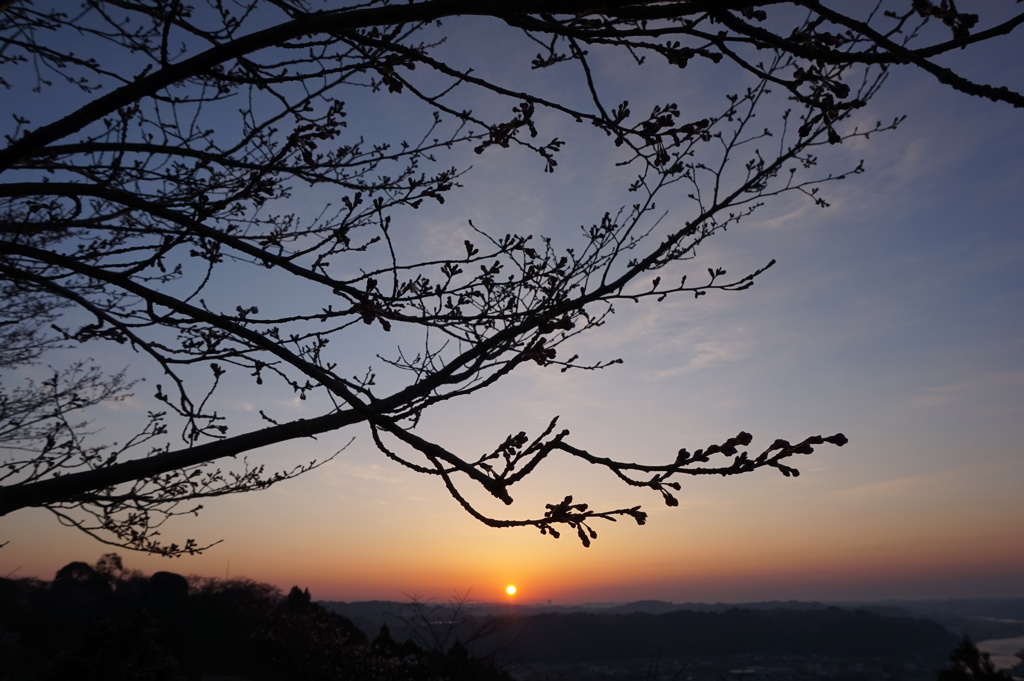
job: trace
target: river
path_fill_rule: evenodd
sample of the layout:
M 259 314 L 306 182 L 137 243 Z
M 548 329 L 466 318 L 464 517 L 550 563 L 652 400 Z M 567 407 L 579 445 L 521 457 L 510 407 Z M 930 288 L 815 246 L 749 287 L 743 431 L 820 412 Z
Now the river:
M 981 641 L 976 644 L 979 649 L 988 653 L 998 669 L 1007 670 L 1021 663 L 1021 658 L 1015 656 L 1015 653 L 1024 650 L 1024 636 L 1020 637 Z

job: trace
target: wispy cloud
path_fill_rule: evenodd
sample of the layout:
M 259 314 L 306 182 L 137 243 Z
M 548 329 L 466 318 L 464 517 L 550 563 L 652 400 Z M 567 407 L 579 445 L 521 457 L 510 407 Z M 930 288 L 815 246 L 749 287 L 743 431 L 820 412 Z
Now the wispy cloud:
M 972 461 L 970 465 L 924 472 L 920 474 L 878 481 L 837 490 L 836 494 L 839 498 L 861 502 L 881 502 L 887 500 L 911 501 L 915 499 L 927 498 L 931 499 L 942 498 L 948 490 L 957 489 L 963 490 L 990 477 L 1019 476 L 1024 470 L 1024 460 L 1011 460 L 993 461 Z
M 922 387 L 918 395 L 910 401 L 910 405 L 917 408 L 930 408 L 948 406 L 967 400 L 976 401 L 978 395 L 990 395 L 1006 390 L 1024 390 L 1024 371 L 1013 371 L 1009 372 L 993 372 L 973 375 L 964 381 Z M 1002 405 L 1000 411 L 1004 413 L 1024 411 L 1024 405 L 1017 401 Z
M 682 364 L 652 371 L 648 374 L 655 380 L 671 378 L 693 371 L 737 361 L 747 357 L 754 345 L 753 341 L 743 338 L 743 331 L 739 330 L 739 338 L 734 334 L 725 337 L 693 343 L 688 359 Z
M 841 498 L 860 501 L 876 501 L 884 499 L 906 499 L 923 495 L 935 489 L 937 484 L 946 485 L 954 475 L 948 471 L 942 473 L 931 473 L 875 482 L 841 490 L 836 494 Z
M 399 484 L 407 481 L 404 477 L 397 475 L 395 467 L 386 467 L 376 464 L 361 464 L 349 462 L 345 462 L 336 467 L 334 477 L 339 477 L 392 484 Z

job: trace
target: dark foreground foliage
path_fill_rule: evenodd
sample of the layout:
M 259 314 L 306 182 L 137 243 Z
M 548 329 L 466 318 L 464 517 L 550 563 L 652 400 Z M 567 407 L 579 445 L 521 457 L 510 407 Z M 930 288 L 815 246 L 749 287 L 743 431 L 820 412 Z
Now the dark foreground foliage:
M 452 679 L 506 681 L 511 678 L 483 661 L 470 658 L 463 647 L 455 645 L 445 654 L 425 651 L 414 644 L 379 639 L 372 642 L 346 618 L 330 612 L 310 600 L 310 593 L 295 586 L 286 597 L 272 586 L 245 580 L 186 579 L 169 571 L 147 576 L 118 569 L 105 571 L 102 559 L 95 567 L 78 561 L 60 569 L 52 582 L 0 579 L 0 681 L 73 679 L 171 681 L 225 677 L 248 681 L 355 679 L 371 681 Z

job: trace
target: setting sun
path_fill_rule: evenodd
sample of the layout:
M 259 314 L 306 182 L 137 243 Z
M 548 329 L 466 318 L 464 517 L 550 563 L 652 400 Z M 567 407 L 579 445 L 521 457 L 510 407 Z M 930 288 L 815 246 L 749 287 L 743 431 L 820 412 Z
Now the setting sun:
M 505 590 L 507 594 L 511 596 L 516 594 L 517 590 L 516 586 L 512 585 L 508 585 Z

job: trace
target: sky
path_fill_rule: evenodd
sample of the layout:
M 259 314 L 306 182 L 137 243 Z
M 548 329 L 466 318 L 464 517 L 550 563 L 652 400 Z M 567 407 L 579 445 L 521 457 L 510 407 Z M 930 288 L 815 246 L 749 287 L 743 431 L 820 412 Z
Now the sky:
M 304 586 L 321 600 L 435 598 L 467 593 L 478 601 L 499 601 L 514 583 L 518 602 L 828 600 L 1024 596 L 1024 166 L 1024 111 L 954 93 L 923 73 L 898 68 L 864 114 L 865 120 L 909 116 L 899 130 L 842 145 L 827 161 L 839 167 L 863 157 L 867 172 L 823 188 L 829 209 L 795 197 L 773 204 L 708 243 L 692 267 L 748 271 L 774 258 L 779 262 L 748 291 L 619 308 L 607 326 L 580 339 L 571 351 L 599 359 L 623 357 L 624 363 L 599 372 L 558 372 L 531 365 L 471 400 L 442 405 L 424 419 L 421 430 L 464 452 L 486 452 L 512 432 L 538 433 L 556 414 L 577 445 L 597 453 L 653 460 L 720 441 L 744 429 L 755 435 L 754 450 L 775 440 L 844 432 L 851 440 L 844 448 L 824 447 L 800 462 L 798 479 L 763 470 L 741 477 L 684 479 L 679 508 L 666 507 L 658 494 L 625 488 L 609 474 L 565 461 L 547 461 L 517 495 L 512 512 L 527 516 L 568 493 L 596 505 L 643 505 L 651 517 L 644 528 L 628 522 L 594 524 L 601 536 L 587 549 L 568 534 L 556 541 L 532 529 L 488 529 L 464 513 L 436 479 L 425 479 L 382 458 L 364 430 L 338 458 L 308 475 L 261 492 L 211 500 L 199 516 L 169 524 L 166 535 L 223 541 L 199 556 L 166 559 L 110 548 L 56 522 L 46 511 L 20 511 L 0 519 L 0 576 L 50 578 L 61 565 L 118 550 L 128 567 Z M 429 244 L 460 243 L 467 219 L 501 234 L 512 229 L 561 236 L 597 218 L 622 178 L 609 168 L 606 148 L 584 137 L 568 147 L 556 173 L 546 176 L 533 158 L 511 151 L 464 158 L 475 167 L 448 203 L 405 218 Z M 635 89 L 635 96 L 657 102 L 673 90 L 699 108 L 702 97 L 723 84 L 716 73 L 633 76 L 620 62 L 598 60 L 604 82 Z M 953 56 L 965 74 L 1024 91 L 1024 42 L 1019 37 Z M 523 47 L 491 25 L 452 23 L 454 54 L 500 53 Z M 340 447 L 351 435 L 344 432 L 319 443 L 294 443 L 259 454 L 258 461 L 295 463 Z M 480 65 L 509 78 L 526 77 L 496 59 Z M 248 396 L 299 410 L 290 395 Z M 540 118 L 549 131 L 573 133 L 564 119 Z M 684 197 L 667 197 L 668 210 L 686 213 Z

